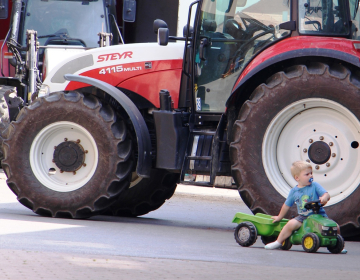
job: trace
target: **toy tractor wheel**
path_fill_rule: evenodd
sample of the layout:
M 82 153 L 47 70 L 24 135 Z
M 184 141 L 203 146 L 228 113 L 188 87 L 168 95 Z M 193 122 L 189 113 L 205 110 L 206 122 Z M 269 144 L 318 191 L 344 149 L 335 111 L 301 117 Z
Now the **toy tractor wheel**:
M 281 249 L 284 250 L 290 250 L 292 246 L 292 243 L 291 243 L 289 238 L 287 238 L 282 244 Z
M 36 100 L 29 106 L 22 109 L 17 118 L 3 133 L 3 144 L 4 158 L 2 165 L 7 177 L 7 184 L 16 195 L 19 202 L 39 215 L 54 217 L 73 218 L 85 218 L 98 214 L 113 203 L 120 194 L 129 187 L 134 158 L 132 150 L 132 142 L 126 120 L 116 114 L 112 107 L 103 103 L 96 97 L 92 95 L 84 95 L 75 91 L 66 93 L 58 92 Z
M 341 252 L 344 248 L 345 244 L 344 240 L 342 236 L 338 234 L 337 237 L 337 242 L 335 246 L 329 246 L 327 247 L 328 251 L 334 254 L 338 254 L 341 253 Z
M 261 239 L 264 245 L 266 245 L 273 242 L 278 238 L 274 236 L 261 236 Z
M 233 177 L 243 200 L 253 213 L 278 213 L 291 188 L 295 185 L 290 169 L 291 164 L 298 160 L 308 161 L 312 165 L 315 181 L 325 187 L 331 197 L 326 209 L 327 214 L 340 225 L 342 236 L 347 237 L 358 235 L 360 231 L 359 219 L 360 209 L 359 199 L 360 195 L 360 140 L 359 136 L 360 126 L 360 107 L 353 106 L 360 103 L 360 74 L 334 62 L 330 65 L 318 62 L 312 62 L 306 65 L 295 65 L 273 75 L 255 89 L 247 101 L 241 107 L 232 129 L 232 137 L 230 145 L 230 157 Z M 237 108 L 229 106 L 228 112 L 235 112 Z M 290 210 L 287 217 L 297 214 Z
M 320 245 L 320 240 L 318 236 L 314 233 L 308 233 L 304 235 L 302 239 L 302 245 L 304 250 L 309 253 L 314 253 L 319 249 Z
M 240 223 L 236 228 L 234 234 L 236 242 L 240 245 L 244 247 L 248 247 L 252 245 L 256 242 L 257 238 L 257 230 L 255 226 L 250 222 L 242 222 L 244 223 Z

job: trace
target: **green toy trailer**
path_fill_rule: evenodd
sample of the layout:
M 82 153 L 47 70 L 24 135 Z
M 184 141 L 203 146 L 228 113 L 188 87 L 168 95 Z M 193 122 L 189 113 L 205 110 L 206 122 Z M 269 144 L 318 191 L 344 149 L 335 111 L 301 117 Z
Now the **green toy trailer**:
M 311 201 L 305 204 L 305 208 L 312 209 L 315 214 L 311 215 L 305 220 L 300 228 L 291 235 L 288 239 L 283 242 L 281 249 L 288 250 L 294 245 L 301 245 L 306 252 L 313 253 L 317 251 L 321 247 L 326 247 L 332 253 L 340 253 L 344 247 L 344 238 L 339 234 L 337 234 L 337 225 L 334 221 L 324 217 L 318 213 L 321 206 L 319 200 L 315 201 Z M 265 245 L 276 240 L 281 230 L 288 221 L 287 219 L 283 219 L 279 222 L 273 223 L 271 216 L 259 213 L 255 215 L 252 215 L 238 212 L 235 215 L 233 222 L 238 224 L 234 233 L 236 242 L 243 247 L 247 247 L 252 245 L 256 242 L 258 234 Z

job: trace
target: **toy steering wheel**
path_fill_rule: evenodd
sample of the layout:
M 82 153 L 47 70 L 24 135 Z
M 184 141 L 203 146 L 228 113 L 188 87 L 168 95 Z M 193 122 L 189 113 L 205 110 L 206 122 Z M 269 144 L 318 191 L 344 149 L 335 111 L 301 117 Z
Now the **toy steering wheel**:
M 315 201 L 310 201 L 305 204 L 304 207 L 306 209 L 311 210 L 316 214 L 318 214 L 319 211 L 322 205 L 321 206 L 320 200 L 313 200 Z

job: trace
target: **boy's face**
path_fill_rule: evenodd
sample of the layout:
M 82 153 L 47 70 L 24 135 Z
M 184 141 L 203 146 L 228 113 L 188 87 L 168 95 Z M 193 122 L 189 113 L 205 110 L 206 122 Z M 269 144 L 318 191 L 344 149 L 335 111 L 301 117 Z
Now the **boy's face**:
M 311 168 L 307 168 L 307 169 L 302 170 L 299 175 L 295 175 L 295 179 L 301 187 L 302 186 L 306 186 L 312 184 L 309 182 L 310 178 L 313 178 L 312 170 Z

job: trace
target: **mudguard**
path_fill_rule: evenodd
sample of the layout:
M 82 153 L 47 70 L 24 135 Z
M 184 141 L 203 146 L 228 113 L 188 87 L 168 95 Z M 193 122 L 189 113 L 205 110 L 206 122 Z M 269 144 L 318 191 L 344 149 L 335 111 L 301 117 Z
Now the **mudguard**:
M 151 163 L 151 146 L 150 137 L 147 126 L 140 112 L 133 102 L 120 90 L 113 86 L 109 84 L 99 80 L 92 78 L 76 75 L 69 74 L 64 75 L 65 80 L 79 82 L 91 85 L 104 91 L 113 97 L 124 109 L 132 122 L 136 135 L 137 139 L 138 151 L 138 159 L 136 171 L 139 176 L 144 177 L 150 177 Z

